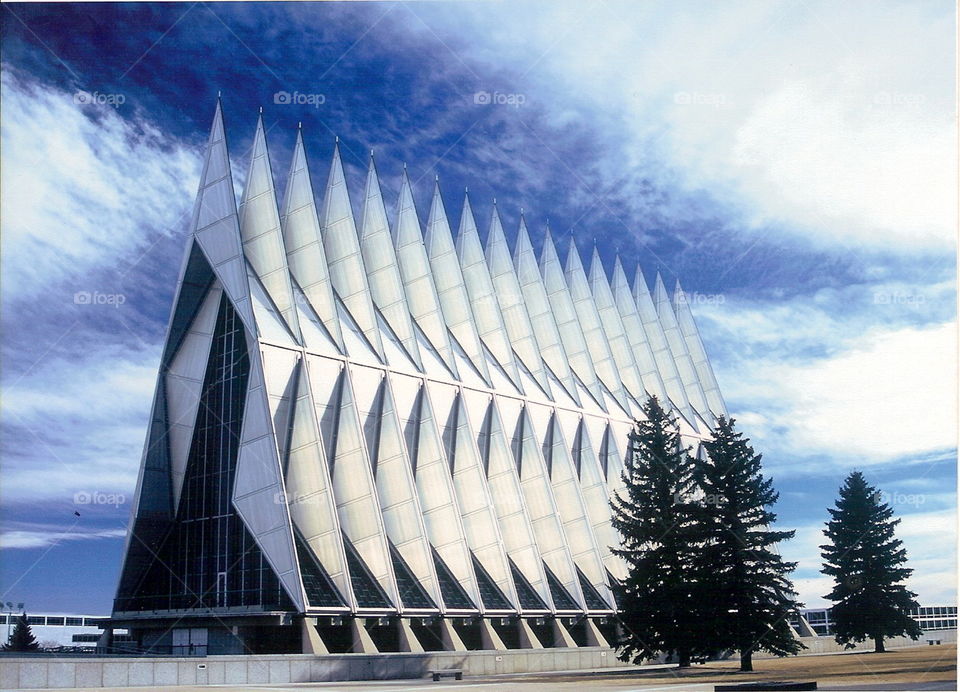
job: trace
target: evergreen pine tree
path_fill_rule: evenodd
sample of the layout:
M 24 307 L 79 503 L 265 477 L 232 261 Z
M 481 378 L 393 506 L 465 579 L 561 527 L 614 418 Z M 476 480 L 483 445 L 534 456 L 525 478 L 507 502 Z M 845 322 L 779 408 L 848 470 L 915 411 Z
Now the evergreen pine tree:
M 693 461 L 687 448 L 683 448 L 676 420 L 662 408 L 654 396 L 643 407 L 646 419 L 638 421 L 631 436 L 631 451 L 623 474 L 624 490 L 615 494 L 612 503 L 612 525 L 620 532 L 621 548 L 611 550 L 627 562 L 629 575 L 617 587 L 623 633 L 617 644 L 620 660 L 638 662 L 662 653 L 676 653 L 681 668 L 689 666 L 692 655 L 703 653 L 703 634 L 694 609 L 697 575 L 695 571 L 697 542 L 693 511 L 689 498 L 693 490 Z
M 779 656 L 796 654 L 804 648 L 789 627 L 789 616 L 801 607 L 788 575 L 796 568 L 796 563 L 785 562 L 775 550 L 776 543 L 793 537 L 795 531 L 775 531 L 770 529 L 777 516 L 769 509 L 779 498 L 770 481 L 761 474 L 762 455 L 755 453 L 748 440 L 734 428 L 735 421 L 721 416 L 710 440 L 703 443 L 708 458 L 697 465 L 697 477 L 701 492 L 701 510 L 708 537 L 702 558 L 707 565 L 712 565 L 706 599 L 702 604 L 702 624 L 718 645 L 739 651 L 742 671 L 752 671 L 752 653 L 757 650 L 764 650 Z
M 908 613 L 917 608 L 916 595 L 901 584 L 913 571 L 903 566 L 907 558 L 902 542 L 894 537 L 894 529 L 901 519 L 893 519 L 893 509 L 881 501 L 879 493 L 869 485 L 860 471 L 854 471 L 844 481 L 835 509 L 829 509 L 832 518 L 826 525 L 825 535 L 830 543 L 821 547 L 824 564 L 822 572 L 835 579 L 835 587 L 824 597 L 834 602 L 831 615 L 836 641 L 850 648 L 869 637 L 874 640 L 876 652 L 884 652 L 883 638 L 904 635 L 917 639 L 923 632 Z
M 7 643 L 2 647 L 4 651 L 23 652 L 29 652 L 38 651 L 40 648 L 33 634 L 30 626 L 28 622 L 27 615 L 24 613 L 17 619 L 12 632 Z

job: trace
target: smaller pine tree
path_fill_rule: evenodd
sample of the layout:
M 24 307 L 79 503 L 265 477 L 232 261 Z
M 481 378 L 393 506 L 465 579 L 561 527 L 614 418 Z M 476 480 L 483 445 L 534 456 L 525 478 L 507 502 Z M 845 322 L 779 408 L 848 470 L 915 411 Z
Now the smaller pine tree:
M 835 507 L 828 510 L 832 516 L 824 533 L 830 543 L 820 546 L 824 562 L 822 573 L 835 578 L 835 587 L 824 597 L 834 602 L 831 613 L 836 641 L 850 648 L 869 637 L 873 639 L 876 653 L 884 652 L 884 638 L 903 635 L 916 639 L 922 634 L 920 627 L 908 614 L 917 607 L 916 594 L 906 589 L 902 582 L 912 574 L 912 570 L 903 566 L 907 558 L 902 542 L 893 536 L 900 519 L 893 519 L 893 510 L 881 498 L 876 489 L 867 483 L 862 473 L 854 471 L 846 478 Z
M 17 619 L 12 632 L 7 643 L 2 647 L 4 651 L 19 652 L 31 652 L 38 651 L 40 647 L 35 638 L 30 627 L 26 613 L 24 613 Z
M 621 660 L 637 663 L 662 653 L 676 653 L 680 667 L 689 667 L 692 656 L 704 653 L 704 634 L 695 611 L 697 580 L 695 556 L 698 542 L 690 497 L 693 490 L 693 459 L 682 445 L 676 420 L 662 408 L 654 396 L 643 405 L 645 419 L 637 421 L 631 440 L 631 451 L 623 474 L 624 490 L 616 493 L 612 501 L 612 525 L 620 533 L 621 547 L 612 549 L 613 553 L 623 558 L 629 567 L 627 577 L 618 586 L 618 601 L 623 635 L 617 644 Z
M 770 481 L 761 474 L 762 455 L 756 454 L 746 438 L 734 429 L 734 420 L 721 416 L 710 440 L 703 443 L 708 459 L 698 466 L 699 485 L 702 492 L 703 520 L 708 528 L 708 538 L 701 559 L 711 567 L 708 596 L 702 604 L 703 624 L 718 644 L 737 650 L 740 654 L 741 670 L 752 671 L 752 655 L 755 650 L 764 650 L 779 656 L 793 655 L 805 648 L 794 635 L 788 623 L 790 615 L 801 607 L 788 576 L 796 567 L 796 563 L 784 561 L 775 549 L 778 542 L 794 537 L 794 531 L 775 531 L 770 528 L 777 518 L 770 508 L 779 498 Z

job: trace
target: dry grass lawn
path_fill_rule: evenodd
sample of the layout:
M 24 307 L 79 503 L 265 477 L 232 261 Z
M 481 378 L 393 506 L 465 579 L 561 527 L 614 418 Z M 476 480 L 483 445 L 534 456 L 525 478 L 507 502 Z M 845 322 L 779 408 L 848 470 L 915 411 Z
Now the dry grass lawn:
M 630 680 L 644 685 L 678 683 L 727 683 L 763 681 L 816 680 L 821 686 L 850 685 L 880 683 L 924 683 L 957 681 L 957 649 L 955 643 L 936 646 L 923 646 L 894 650 L 881 654 L 862 652 L 800 656 L 777 659 L 754 659 L 754 672 L 740 673 L 738 661 L 712 662 L 706 665 L 695 665 L 686 670 L 662 669 L 645 672 L 639 667 L 633 674 L 625 673 L 617 678 L 623 681 Z

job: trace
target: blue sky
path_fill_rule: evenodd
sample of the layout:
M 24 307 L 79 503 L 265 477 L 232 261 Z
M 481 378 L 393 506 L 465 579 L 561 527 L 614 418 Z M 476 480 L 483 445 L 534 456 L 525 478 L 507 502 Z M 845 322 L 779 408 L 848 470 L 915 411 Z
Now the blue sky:
M 573 233 L 584 256 L 596 242 L 609 271 L 617 250 L 626 264 L 684 283 L 731 411 L 764 459 L 780 491 L 780 524 L 798 533 L 781 551 L 801 564 L 794 577 L 803 601 L 818 606 L 830 585 L 818 572 L 822 524 L 845 474 L 857 467 L 893 501 L 915 573 L 910 584 L 926 604 L 956 603 L 957 405 L 954 6 L 950 3 L 607 2 L 275 4 L 5 4 L 0 10 L 2 77 L 2 419 L 0 498 L 0 600 L 25 601 L 31 610 L 109 612 L 162 341 L 199 173 L 199 159 L 218 91 L 222 93 L 236 180 L 242 182 L 258 109 L 262 105 L 275 172 L 285 172 L 299 121 L 319 183 L 338 134 L 352 190 L 358 191 L 373 147 L 388 199 L 396 196 L 402 164 L 406 162 L 422 210 L 438 173 L 449 215 L 457 219 L 465 185 L 484 229 L 493 196 L 512 235 L 521 207 L 536 239 L 548 219 L 555 236 Z M 277 92 L 305 95 L 301 104 L 275 103 Z

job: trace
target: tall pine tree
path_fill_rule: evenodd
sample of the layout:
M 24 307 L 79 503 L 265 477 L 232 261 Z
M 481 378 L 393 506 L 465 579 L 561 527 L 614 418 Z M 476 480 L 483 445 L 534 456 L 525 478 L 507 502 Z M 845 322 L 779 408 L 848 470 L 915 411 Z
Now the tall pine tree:
M 33 634 L 28 621 L 27 615 L 24 613 L 18 617 L 8 641 L 2 648 L 4 651 L 19 652 L 31 652 L 38 651 L 40 648 Z
M 676 420 L 663 409 L 654 396 L 642 407 L 646 418 L 637 422 L 631 438 L 631 451 L 623 474 L 624 494 L 616 493 L 612 502 L 612 523 L 621 535 L 621 548 L 612 551 L 628 563 L 628 576 L 617 588 L 623 634 L 617 644 L 621 660 L 637 663 L 662 653 L 676 653 L 681 668 L 689 666 L 692 655 L 704 653 L 703 634 L 696 611 L 698 581 L 697 564 L 698 540 L 690 498 L 694 484 L 694 461 L 682 444 Z
M 850 648 L 869 637 L 873 639 L 876 652 L 885 652 L 883 638 L 904 635 L 917 639 L 922 633 L 917 623 L 909 616 L 909 612 L 918 607 L 914 594 L 901 583 L 911 575 L 912 570 L 903 566 L 907 558 L 902 542 L 894 537 L 894 530 L 901 519 L 893 519 L 893 511 L 859 471 L 854 471 L 846 478 L 835 508 L 828 510 L 832 516 L 824 533 L 830 543 L 821 547 L 824 564 L 822 572 L 835 579 L 835 587 L 824 597 L 834 602 L 831 613 L 836 641 Z
M 770 481 L 761 474 L 761 455 L 755 453 L 748 440 L 734 430 L 734 420 L 720 417 L 711 439 L 703 443 L 708 458 L 697 465 L 697 477 L 701 492 L 702 517 L 708 537 L 702 556 L 706 564 L 712 565 L 707 598 L 700 604 L 704 626 L 718 645 L 739 651 L 742 671 L 752 671 L 752 653 L 757 650 L 764 650 L 779 656 L 796 654 L 804 647 L 795 636 L 788 623 L 789 616 L 802 606 L 795 599 L 796 593 L 788 576 L 796 567 L 796 563 L 785 562 L 775 550 L 776 543 L 793 537 L 795 532 L 770 530 L 777 516 L 769 509 L 779 498 Z

